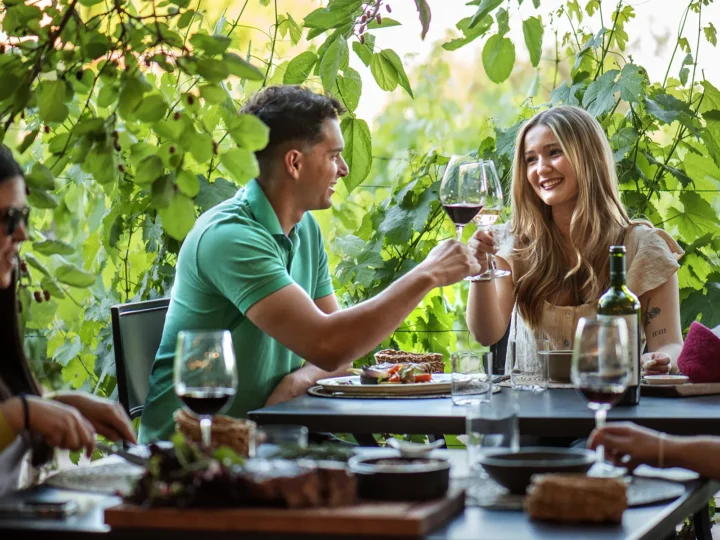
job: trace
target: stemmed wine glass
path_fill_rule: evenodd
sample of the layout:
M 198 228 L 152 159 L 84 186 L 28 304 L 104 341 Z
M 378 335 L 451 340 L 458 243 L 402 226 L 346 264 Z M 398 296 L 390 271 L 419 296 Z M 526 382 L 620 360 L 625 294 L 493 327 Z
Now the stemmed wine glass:
M 504 199 L 502 187 L 493 161 L 489 160 L 481 160 L 481 164 L 482 176 L 481 180 L 482 184 L 482 189 L 485 194 L 485 204 L 473 220 L 476 225 L 484 231 L 489 232 L 492 226 L 499 218 L 504 206 Z M 470 281 L 483 281 L 511 275 L 509 271 L 496 268 L 494 254 L 486 254 L 487 270 L 480 274 L 466 278 Z
M 182 331 L 178 333 L 174 365 L 174 386 L 175 392 L 189 410 L 199 417 L 203 445 L 206 449 L 210 448 L 211 439 L 212 415 L 224 412 L 231 403 L 236 393 L 237 377 L 235 356 L 230 331 Z
M 608 409 L 612 408 L 622 397 L 628 385 L 630 373 L 628 335 L 627 323 L 622 319 L 613 317 L 593 319 L 584 317 L 579 320 L 575 335 L 571 373 L 572 382 L 588 401 L 588 407 L 595 412 L 596 428 L 604 427 Z M 593 476 L 618 476 L 618 469 L 606 463 L 604 459 L 604 448 L 601 444 L 596 451 L 596 461 L 589 474 Z
M 463 229 L 476 215 L 484 207 L 486 194 L 483 190 L 482 169 L 479 158 L 468 155 L 453 155 L 448 163 L 441 183 L 439 196 L 442 205 L 455 225 L 457 241 L 461 240 Z

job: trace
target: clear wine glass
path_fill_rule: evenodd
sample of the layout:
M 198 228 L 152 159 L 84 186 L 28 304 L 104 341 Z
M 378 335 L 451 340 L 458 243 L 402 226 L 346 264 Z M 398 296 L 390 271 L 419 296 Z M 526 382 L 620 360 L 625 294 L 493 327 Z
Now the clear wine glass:
M 575 334 L 571 373 L 572 382 L 588 401 L 588 407 L 595 412 L 596 428 L 605 426 L 607 413 L 622 397 L 628 385 L 630 374 L 628 336 L 627 325 L 622 318 L 580 318 Z M 619 476 L 619 470 L 605 462 L 603 445 L 596 448 L 596 462 L 589 474 L 593 476 Z
M 460 242 L 464 226 L 472 220 L 483 207 L 485 203 L 486 194 L 483 189 L 481 160 L 470 155 L 455 155 L 450 158 L 441 183 L 439 196 L 442 205 L 456 227 L 456 238 Z
M 176 393 L 190 411 L 200 417 L 200 425 L 203 445 L 207 450 L 211 444 L 212 416 L 226 410 L 232 402 L 236 392 L 237 376 L 235 356 L 230 331 L 182 331 L 178 333 L 174 366 L 174 388 Z
M 483 189 L 486 195 L 485 204 L 478 214 L 474 217 L 473 221 L 478 227 L 487 232 L 490 232 L 492 226 L 499 218 L 504 206 L 504 197 L 502 187 L 493 161 L 489 160 L 481 160 Z M 484 281 L 511 275 L 509 271 L 496 268 L 495 258 L 493 254 L 486 254 L 487 270 L 480 274 L 466 278 L 470 281 Z M 497 248 L 498 241 L 496 238 L 495 243 Z

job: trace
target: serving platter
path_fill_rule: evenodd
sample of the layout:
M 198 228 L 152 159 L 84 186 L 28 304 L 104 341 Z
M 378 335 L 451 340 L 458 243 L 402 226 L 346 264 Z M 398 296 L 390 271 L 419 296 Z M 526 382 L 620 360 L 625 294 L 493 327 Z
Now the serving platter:
M 360 384 L 360 376 L 346 376 L 322 379 L 316 382 L 327 392 L 349 395 L 386 395 L 390 394 L 401 395 L 422 395 L 445 394 L 451 392 L 451 374 L 433 374 L 430 382 L 402 384 Z

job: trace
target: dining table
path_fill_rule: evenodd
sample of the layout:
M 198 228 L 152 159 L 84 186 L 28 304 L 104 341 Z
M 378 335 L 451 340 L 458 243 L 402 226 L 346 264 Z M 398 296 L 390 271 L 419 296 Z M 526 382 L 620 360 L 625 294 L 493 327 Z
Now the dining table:
M 497 510 L 468 505 L 457 515 L 425 536 L 428 540 L 498 540 L 533 539 L 642 540 L 674 538 L 676 525 L 686 517 L 694 514 L 696 526 L 709 529 L 705 503 L 711 495 L 720 489 L 720 482 L 688 476 L 680 484 L 685 487 L 682 496 L 650 505 L 627 508 L 620 524 L 565 524 L 531 521 L 523 510 Z M 122 498 L 112 495 L 62 489 L 45 484 L 14 494 L 13 497 L 53 500 L 76 499 L 81 509 L 79 514 L 61 519 L 15 519 L 7 517 L 0 519 L 0 537 L 28 540 L 187 540 L 205 538 L 220 540 L 235 538 L 265 540 L 271 538 L 298 540 L 325 538 L 321 535 L 286 535 L 253 533 L 213 532 L 156 529 L 112 528 L 104 523 L 103 509 L 119 504 Z M 457 487 L 466 488 L 472 485 L 465 450 L 433 450 L 432 456 L 449 458 L 451 465 L 451 488 Z M 93 467 L 120 459 L 116 455 L 94 462 Z M 347 540 L 362 538 L 352 533 L 352 524 L 348 523 L 348 534 L 341 537 Z M 360 449 L 361 453 L 387 452 L 387 449 Z

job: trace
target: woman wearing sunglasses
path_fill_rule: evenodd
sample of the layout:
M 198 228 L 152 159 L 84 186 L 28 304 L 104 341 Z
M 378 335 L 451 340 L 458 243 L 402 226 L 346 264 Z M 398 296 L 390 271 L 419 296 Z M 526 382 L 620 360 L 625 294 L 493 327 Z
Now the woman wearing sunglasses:
M 18 303 L 16 295 L 18 253 L 21 243 L 27 239 L 29 210 L 26 199 L 26 188 L 22 170 L 7 149 L 0 145 L 0 495 L 18 488 L 21 464 L 26 454 L 31 450 L 33 467 L 49 462 L 53 455 L 54 448 L 93 451 L 96 433 L 115 440 L 135 440 L 131 423 L 119 404 L 81 392 L 59 393 L 50 398 L 42 396 L 42 390 L 31 373 L 24 351 L 18 323 Z

